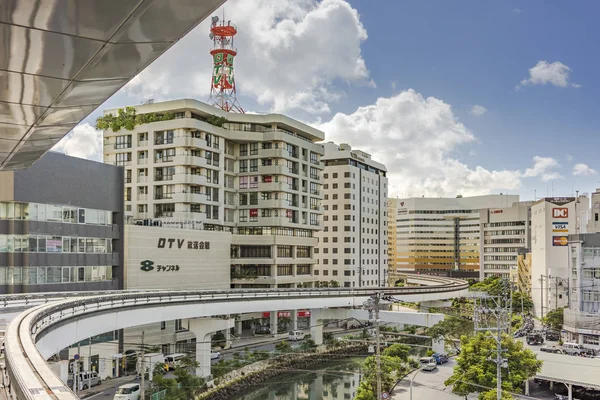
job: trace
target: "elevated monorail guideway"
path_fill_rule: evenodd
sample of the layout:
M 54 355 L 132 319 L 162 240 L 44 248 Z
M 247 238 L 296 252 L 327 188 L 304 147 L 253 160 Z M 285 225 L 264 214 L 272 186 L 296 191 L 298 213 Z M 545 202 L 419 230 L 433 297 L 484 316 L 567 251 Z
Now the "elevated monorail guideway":
M 28 167 L 59 141 L 67 133 L 107 99 L 226 1 L 224 0 L 1 0 L 0 5 L 0 131 L 0 170 L 11 170 Z
M 304 308 L 317 309 L 361 306 L 376 291 L 392 296 L 400 301 L 415 302 L 445 299 L 464 295 L 468 289 L 468 283 L 459 280 L 437 277 L 428 277 L 429 285 L 418 287 L 382 288 L 349 288 L 241 290 L 205 291 L 149 291 L 114 293 L 104 295 L 84 296 L 61 300 L 37 306 L 27 310 L 11 321 L 7 329 L 5 347 L 7 376 L 17 399 L 45 400 L 49 399 L 72 400 L 77 398 L 47 364 L 46 359 L 66 347 L 83 339 L 109 331 L 174 319 L 188 319 L 192 321 L 200 321 L 196 318 L 220 316 L 225 312 L 232 314 Z

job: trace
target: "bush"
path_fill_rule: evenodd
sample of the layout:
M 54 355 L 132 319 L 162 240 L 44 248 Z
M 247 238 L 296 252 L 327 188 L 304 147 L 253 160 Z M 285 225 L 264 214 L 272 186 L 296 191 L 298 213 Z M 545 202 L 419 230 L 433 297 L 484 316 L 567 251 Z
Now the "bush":
M 432 350 L 427 350 L 426 356 L 427 355 L 429 357 L 431 357 L 435 352 Z
M 416 359 L 410 359 L 409 362 L 409 366 L 414 369 L 419 368 L 420 364 Z

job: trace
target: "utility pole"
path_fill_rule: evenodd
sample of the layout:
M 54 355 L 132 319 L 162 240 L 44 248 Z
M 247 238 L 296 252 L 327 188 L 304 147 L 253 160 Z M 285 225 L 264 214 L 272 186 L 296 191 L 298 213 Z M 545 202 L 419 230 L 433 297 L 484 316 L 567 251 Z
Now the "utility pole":
M 497 343 L 496 352 L 496 357 L 488 360 L 495 362 L 497 367 L 497 400 L 502 400 L 502 368 L 505 361 L 503 356 L 502 341 L 502 332 L 510 329 L 510 319 L 511 311 L 506 307 L 513 303 L 506 297 L 512 293 L 512 287 L 505 286 L 502 291 L 502 294 L 492 296 L 485 292 L 473 292 L 475 304 L 473 322 L 474 320 L 474 328 L 475 332 L 488 332 L 492 333 L 491 337 L 495 339 Z M 504 283 L 510 285 L 510 281 Z M 495 331 L 496 335 L 492 335 Z
M 378 291 L 375 296 L 375 322 L 376 344 L 376 365 L 377 387 L 377 400 L 381 399 L 382 395 L 381 369 L 380 339 L 379 328 L 379 306 L 380 294 Z
M 92 362 L 91 358 L 92 352 L 92 339 L 90 336 L 89 340 L 89 344 L 88 361 L 88 383 L 87 388 L 88 386 L 88 392 L 91 388 L 91 382 Z
M 543 319 L 544 315 L 543 316 L 544 304 L 544 286 L 543 284 L 544 276 L 543 274 L 540 276 L 541 288 L 540 292 L 541 296 L 540 315 L 541 319 Z
M 145 351 L 144 342 L 144 337 L 145 333 L 146 332 L 142 331 L 141 340 L 141 380 L 140 384 L 141 390 L 141 397 L 140 395 L 141 400 L 145 400 L 145 364 L 144 355 Z
M 381 292 L 377 292 L 371 296 L 368 301 L 364 303 L 363 308 L 369 311 L 369 320 L 371 320 L 371 313 L 374 313 L 375 324 L 376 348 L 376 377 L 377 399 L 381 399 L 382 391 L 381 368 L 380 338 L 379 331 L 379 309 L 381 297 Z

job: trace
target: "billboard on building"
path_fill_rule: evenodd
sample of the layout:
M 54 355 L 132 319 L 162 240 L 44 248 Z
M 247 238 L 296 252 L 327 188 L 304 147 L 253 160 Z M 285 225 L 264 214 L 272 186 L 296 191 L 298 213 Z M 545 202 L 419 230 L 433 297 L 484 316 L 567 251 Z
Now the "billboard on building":
M 219 232 L 211 231 L 128 225 L 125 229 L 125 289 L 225 289 L 230 288 L 230 251 L 232 236 L 229 232 Z
M 568 237 L 566 236 L 553 236 L 553 246 L 567 246 L 568 244 Z

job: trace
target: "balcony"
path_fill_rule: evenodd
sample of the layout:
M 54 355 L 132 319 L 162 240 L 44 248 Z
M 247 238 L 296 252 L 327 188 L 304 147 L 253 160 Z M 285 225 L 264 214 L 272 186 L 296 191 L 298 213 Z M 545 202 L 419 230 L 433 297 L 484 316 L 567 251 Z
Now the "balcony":
M 148 140 L 139 140 L 138 143 L 138 147 L 144 147 L 148 146 Z
M 180 193 L 175 193 L 173 196 L 173 202 L 180 203 L 203 203 L 207 201 L 207 198 L 205 194 L 196 193 L 182 192 Z
M 174 145 L 178 147 L 193 147 L 212 150 L 212 148 L 207 145 L 206 140 L 189 136 L 178 136 L 174 138 Z
M 288 208 L 290 205 L 287 200 L 279 199 L 272 199 L 264 200 L 260 199 L 258 202 L 258 207 L 261 208 L 276 208 L 281 209 Z
M 206 176 L 202 175 L 194 174 L 174 174 L 173 177 L 173 184 L 183 184 L 202 185 L 207 185 L 207 180 Z
M 148 194 L 140 194 L 138 193 L 136 197 L 138 201 L 146 201 L 148 198 Z
M 288 185 L 283 183 L 283 182 L 264 182 L 259 184 L 259 187 L 261 191 L 282 191 L 287 189 Z
M 140 165 L 144 165 L 148 164 L 148 159 L 146 158 L 140 158 L 137 160 L 137 164 Z
M 137 183 L 144 183 L 148 182 L 148 176 L 138 176 L 137 179 Z
M 155 193 L 154 198 L 154 200 L 158 201 L 162 201 L 164 200 L 169 202 L 173 202 L 173 199 L 175 194 L 173 193 Z
M 269 166 L 259 166 L 258 173 L 262 175 L 274 175 L 289 174 L 288 168 L 286 166 L 276 165 L 271 165 Z
M 272 148 L 270 149 L 263 149 L 259 150 L 259 156 L 262 158 L 281 158 L 288 157 L 289 159 L 289 155 L 287 151 L 281 148 Z

